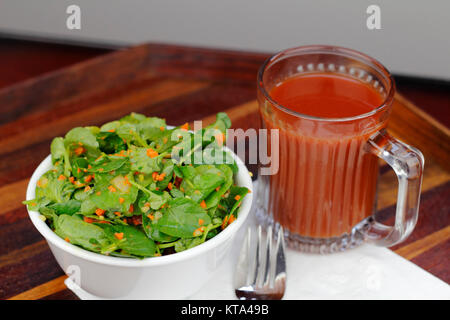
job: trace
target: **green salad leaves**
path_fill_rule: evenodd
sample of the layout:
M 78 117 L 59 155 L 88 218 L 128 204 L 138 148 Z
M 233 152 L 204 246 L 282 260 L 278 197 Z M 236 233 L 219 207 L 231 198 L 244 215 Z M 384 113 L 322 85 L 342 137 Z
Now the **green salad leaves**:
M 188 124 L 168 129 L 164 119 L 133 113 L 118 120 L 107 123 L 100 127 L 78 127 L 71 130 L 63 137 L 54 138 L 51 144 L 52 169 L 45 173 L 37 182 L 35 199 L 24 202 L 30 210 L 39 211 L 41 216 L 58 236 L 73 244 L 97 253 L 125 258 L 142 258 L 164 255 L 182 251 L 198 245 L 215 236 L 236 219 L 239 206 L 249 190 L 235 185 L 233 178 L 238 169 L 233 157 L 223 149 L 227 130 L 232 125 L 226 113 L 217 114 L 216 122 L 195 132 L 189 131 Z

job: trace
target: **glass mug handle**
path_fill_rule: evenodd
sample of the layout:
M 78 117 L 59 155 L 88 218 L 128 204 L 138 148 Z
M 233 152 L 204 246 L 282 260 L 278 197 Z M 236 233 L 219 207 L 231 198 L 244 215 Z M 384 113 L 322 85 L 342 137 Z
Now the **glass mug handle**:
M 396 174 L 398 179 L 398 192 L 395 218 L 395 222 L 393 226 L 388 226 L 374 220 L 366 231 L 365 235 L 368 240 L 380 246 L 391 246 L 399 243 L 406 239 L 415 227 L 417 221 L 422 180 L 424 161 L 424 157 L 420 151 L 396 139 L 388 134 L 385 129 L 373 135 L 368 141 L 368 148 L 371 153 L 379 157 L 389 164 Z

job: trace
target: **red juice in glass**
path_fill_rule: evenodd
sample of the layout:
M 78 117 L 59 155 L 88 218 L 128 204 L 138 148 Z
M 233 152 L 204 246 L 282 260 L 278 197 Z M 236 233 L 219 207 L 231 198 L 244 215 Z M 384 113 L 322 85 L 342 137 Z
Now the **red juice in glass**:
M 295 134 L 289 130 L 279 129 L 281 151 L 279 173 L 271 176 L 272 204 L 275 217 L 282 225 L 289 226 L 289 230 L 310 237 L 326 238 L 339 236 L 350 231 L 355 224 L 372 214 L 376 187 L 377 157 L 364 152 L 364 146 L 372 131 L 355 135 L 344 127 L 337 127 L 331 140 L 329 133 L 318 130 L 313 136 Z M 270 92 L 270 96 L 281 105 L 299 113 L 316 117 L 333 118 L 353 117 L 372 111 L 384 101 L 381 95 L 373 88 L 359 81 L 343 75 L 321 73 L 296 76 L 285 80 L 274 87 Z M 270 119 L 265 119 L 268 128 L 276 128 Z M 278 116 L 283 118 L 283 113 Z
M 275 147 L 278 151 L 278 167 L 269 169 L 271 174 L 258 176 L 257 217 L 262 224 L 273 224 L 284 227 L 288 245 L 312 252 L 330 252 L 341 251 L 367 240 L 387 246 L 402 242 L 413 229 L 417 219 L 423 164 L 423 157 L 419 151 L 391 137 L 386 131 L 386 127 L 393 101 L 395 86 L 389 72 L 374 59 L 350 49 L 327 46 L 307 46 L 285 50 L 267 60 L 258 73 L 258 99 L 263 127 L 272 135 L 275 131 L 279 138 L 275 146 L 268 138 L 268 146 L 272 155 Z M 375 207 L 379 158 L 384 159 L 395 171 L 399 180 L 399 188 L 395 226 L 386 226 L 376 221 L 373 215 Z

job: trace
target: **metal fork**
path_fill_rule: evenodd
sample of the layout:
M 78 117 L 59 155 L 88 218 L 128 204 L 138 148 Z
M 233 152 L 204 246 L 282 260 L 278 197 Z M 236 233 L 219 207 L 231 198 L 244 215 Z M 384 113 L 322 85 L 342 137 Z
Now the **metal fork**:
M 286 270 L 285 247 L 282 226 L 278 230 L 275 240 L 272 233 L 272 227 L 268 227 L 264 238 L 261 226 L 257 228 L 257 237 L 256 244 L 252 247 L 252 229 L 248 228 L 245 240 L 244 241 L 236 268 L 234 283 L 235 293 L 238 299 L 243 300 L 278 300 L 282 298 L 284 294 L 286 286 Z

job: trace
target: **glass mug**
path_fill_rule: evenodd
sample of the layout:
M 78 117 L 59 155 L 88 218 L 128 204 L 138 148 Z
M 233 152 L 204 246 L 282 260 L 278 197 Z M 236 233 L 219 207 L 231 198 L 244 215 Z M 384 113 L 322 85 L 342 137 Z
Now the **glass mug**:
M 417 220 L 424 160 L 420 151 L 399 141 L 388 134 L 386 128 L 393 102 L 395 90 L 394 80 L 385 67 L 371 57 L 353 50 L 334 46 L 305 46 L 286 50 L 271 57 L 261 67 L 258 74 L 258 99 L 262 125 L 268 131 L 268 135 L 279 134 L 279 145 L 271 145 L 271 139 L 267 139 L 269 152 L 273 156 L 274 147 L 279 149 L 278 168 L 268 168 L 261 165 L 257 191 L 257 218 L 262 225 L 284 226 L 286 242 L 292 247 L 307 252 L 328 253 L 345 250 L 367 241 L 384 246 L 391 246 L 405 240 L 414 228 Z M 296 76 L 312 76 L 327 75 L 344 77 L 362 86 L 368 86 L 380 96 L 381 103 L 366 113 L 350 116 L 339 117 L 340 110 L 331 110 L 339 116 L 329 117 L 312 116 L 300 113 L 280 104 L 271 94 L 280 84 Z M 395 222 L 392 227 L 376 221 L 374 214 L 376 206 L 378 167 L 379 157 L 388 163 L 396 173 L 399 182 Z M 348 90 L 341 93 L 350 98 L 360 92 Z M 261 175 L 261 168 L 269 170 L 269 174 Z

